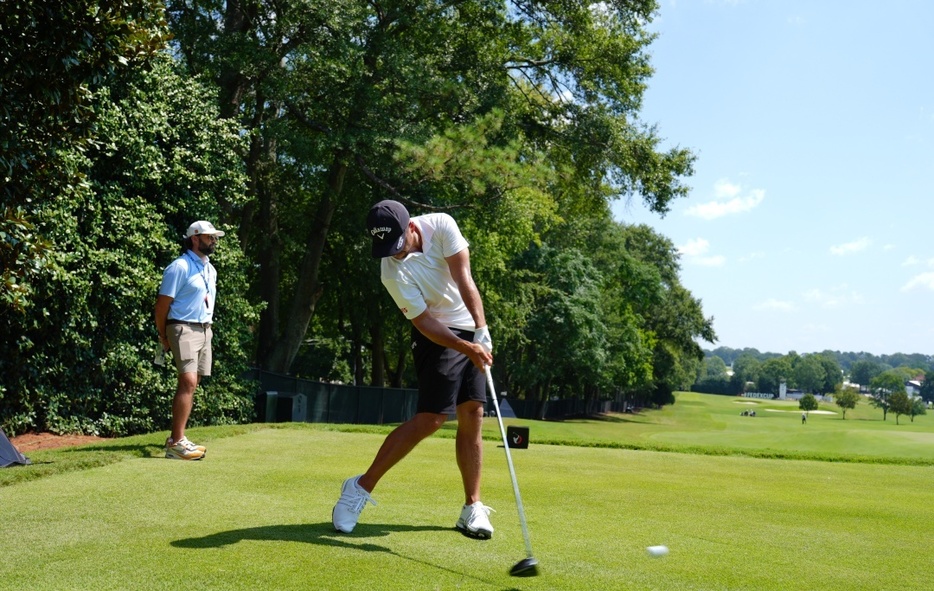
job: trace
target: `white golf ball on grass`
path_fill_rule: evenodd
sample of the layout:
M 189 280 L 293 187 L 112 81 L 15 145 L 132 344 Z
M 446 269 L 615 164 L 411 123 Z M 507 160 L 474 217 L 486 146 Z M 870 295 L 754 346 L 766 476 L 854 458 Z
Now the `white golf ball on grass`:
M 646 548 L 648 554 L 653 557 L 658 558 L 666 556 L 669 552 L 668 547 L 663 545 L 657 545 L 653 546 L 650 546 Z

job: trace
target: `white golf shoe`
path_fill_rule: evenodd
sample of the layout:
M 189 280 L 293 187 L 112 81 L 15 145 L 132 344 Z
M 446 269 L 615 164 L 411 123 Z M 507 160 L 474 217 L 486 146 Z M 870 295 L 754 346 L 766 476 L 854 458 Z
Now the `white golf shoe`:
M 359 516 L 367 502 L 376 505 L 375 501 L 370 497 L 369 493 L 360 487 L 357 483 L 361 475 L 357 475 L 344 481 L 340 497 L 332 511 L 332 521 L 336 530 L 345 533 L 351 533 L 358 522 Z
M 489 515 L 491 511 L 496 511 L 478 501 L 470 505 L 464 505 L 459 519 L 456 524 L 456 528 L 464 534 L 468 536 L 480 539 L 491 539 L 494 529 L 489 520 Z

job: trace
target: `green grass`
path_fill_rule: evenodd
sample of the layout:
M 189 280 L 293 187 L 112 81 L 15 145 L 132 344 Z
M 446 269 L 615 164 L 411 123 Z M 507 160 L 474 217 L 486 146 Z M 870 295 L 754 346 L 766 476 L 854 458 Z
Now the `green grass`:
M 539 443 L 565 444 L 716 455 L 744 455 L 753 457 L 934 466 L 934 415 L 922 415 L 911 422 L 909 417 L 901 417 L 897 426 L 893 415 L 883 422 L 882 411 L 862 402 L 843 419 L 839 408 L 831 404 L 821 404 L 817 412 L 810 413 L 807 424 L 801 424 L 801 413 L 795 401 L 770 401 L 680 392 L 677 396 L 677 403 L 657 411 L 644 411 L 638 414 L 615 414 L 605 418 L 547 422 L 507 419 L 505 423 L 529 426 L 531 441 Z M 741 416 L 743 410 L 755 410 L 757 417 Z M 494 422 L 488 426 L 492 436 L 497 428 Z
M 193 429 L 189 435 L 211 447 L 207 460 L 189 464 L 158 459 L 163 434 L 120 439 L 96 445 L 28 454 L 35 465 L 0 470 L 0 557 L 0 590 L 241 590 L 270 589 L 685 590 L 929 590 L 930 539 L 934 539 L 934 504 L 929 502 L 934 466 L 897 463 L 905 438 L 927 452 L 914 454 L 921 464 L 932 456 L 930 416 L 897 427 L 874 410 L 846 418 L 815 414 L 802 426 L 799 413 L 764 413 L 774 403 L 760 403 L 755 418 L 738 416 L 743 407 L 731 398 L 683 394 L 674 408 L 600 421 L 538 422 L 506 421 L 530 425 L 532 447 L 513 452 L 535 551 L 543 576 L 527 580 L 508 577 L 508 568 L 524 556 L 524 547 L 496 421 L 488 418 L 483 500 L 498 511 L 491 517 L 497 531 L 491 541 L 470 540 L 452 530 L 462 500 L 449 429 L 423 443 L 382 481 L 354 534 L 336 535 L 329 516 L 343 478 L 364 470 L 389 428 L 289 424 Z M 807 454 L 878 459 L 878 463 L 807 460 Z M 659 560 L 647 556 L 645 546 L 667 544 L 672 554 Z M 748 452 L 771 449 L 796 460 L 752 458 Z M 683 453 L 707 445 L 716 453 Z M 651 451 L 652 446 L 667 446 L 682 453 Z M 546 440 L 581 445 L 543 445 Z M 849 441 L 859 453 L 847 456 Z

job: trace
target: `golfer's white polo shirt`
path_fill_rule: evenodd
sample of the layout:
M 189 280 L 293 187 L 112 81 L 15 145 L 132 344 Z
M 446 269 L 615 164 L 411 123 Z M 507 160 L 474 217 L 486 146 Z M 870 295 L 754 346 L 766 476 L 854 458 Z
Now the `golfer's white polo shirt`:
M 381 280 L 395 302 L 407 319 L 412 320 L 427 309 L 439 322 L 452 329 L 475 330 L 475 324 L 452 277 L 446 259 L 468 247 L 468 243 L 461 233 L 454 219 L 449 214 L 435 213 L 411 218 L 422 234 L 422 252 L 410 253 L 401 261 L 391 257 L 381 258 Z

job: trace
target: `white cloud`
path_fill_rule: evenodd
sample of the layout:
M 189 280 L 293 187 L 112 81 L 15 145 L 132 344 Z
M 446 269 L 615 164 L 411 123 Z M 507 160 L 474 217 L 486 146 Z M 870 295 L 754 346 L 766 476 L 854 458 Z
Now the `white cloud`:
M 901 289 L 902 293 L 913 290 L 917 288 L 925 288 L 934 291 L 934 272 L 928 272 L 917 275 L 908 281 Z
M 820 307 L 828 309 L 838 308 L 852 303 L 857 304 L 863 301 L 862 295 L 857 292 L 852 290 L 845 284 L 833 288 L 829 291 L 825 291 L 818 288 L 809 290 L 804 293 L 804 297 L 806 301 L 817 303 Z
M 702 238 L 697 238 L 688 241 L 687 243 L 677 248 L 678 252 L 686 256 L 701 256 L 709 250 L 709 241 Z
M 766 254 L 762 251 L 756 251 L 744 256 L 738 260 L 743 263 L 752 261 L 758 259 L 765 258 Z
M 701 238 L 696 238 L 677 248 L 678 252 L 685 258 L 685 262 L 690 264 L 709 267 L 722 266 L 726 263 L 726 257 L 719 255 L 705 256 L 710 248 L 710 244 L 708 240 Z
M 863 237 L 851 242 L 833 246 L 830 247 L 830 252 L 835 255 L 845 255 L 863 251 L 871 245 L 871 240 L 867 237 Z
M 731 198 L 735 198 L 742 192 L 742 186 L 731 182 L 725 178 L 715 182 L 714 187 L 714 194 L 717 199 Z
M 796 308 L 793 303 L 774 299 L 774 297 L 752 306 L 754 310 L 775 310 L 789 312 L 794 311 Z
M 914 256 L 909 256 L 906 260 L 902 262 L 901 266 L 905 267 L 909 266 L 913 266 L 918 264 L 921 262 Z
M 743 213 L 750 211 L 763 202 L 765 195 L 765 191 L 761 189 L 753 189 L 745 196 L 740 196 L 743 188 L 726 180 L 721 180 L 716 183 L 714 189 L 716 200 L 690 207 L 686 210 L 686 214 L 708 220 L 716 219 L 728 215 Z

